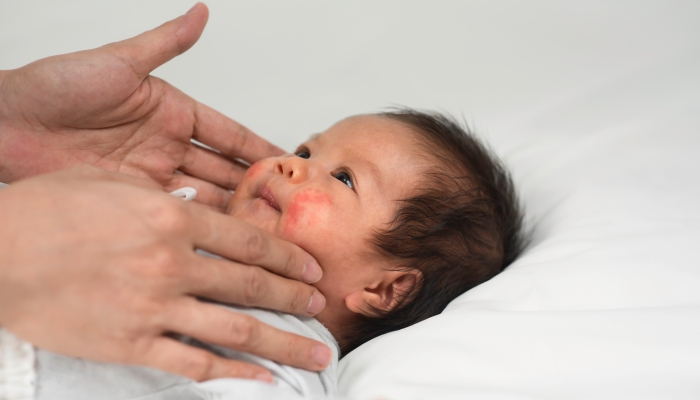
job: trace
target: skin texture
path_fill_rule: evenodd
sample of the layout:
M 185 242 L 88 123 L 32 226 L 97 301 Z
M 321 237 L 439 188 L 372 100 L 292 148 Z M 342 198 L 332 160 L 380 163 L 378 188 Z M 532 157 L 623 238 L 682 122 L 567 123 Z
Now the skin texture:
M 302 249 L 246 223 L 193 203 L 185 203 L 161 191 L 189 185 L 198 189 L 197 200 L 216 210 L 223 210 L 232 196 L 225 188 L 235 188 L 247 168 L 231 159 L 237 156 L 251 163 L 282 152 L 235 122 L 188 97 L 149 72 L 192 46 L 200 36 L 209 14 L 205 6 L 199 3 L 187 14 L 132 39 L 91 50 L 44 59 L 15 70 L 0 72 L 0 181 L 13 183 L 0 191 L 0 325 L 33 344 L 61 354 L 95 360 L 144 365 L 202 380 L 228 376 L 271 380 L 269 372 L 259 367 L 220 358 L 170 339 L 165 333 L 175 332 L 257 354 L 279 362 L 311 370 L 322 370 L 330 361 L 331 351 L 323 344 L 271 328 L 252 319 L 197 300 L 197 296 L 235 304 L 264 307 L 301 315 L 314 315 L 324 307 L 325 298 L 309 284 L 318 281 L 322 273 L 313 257 Z M 196 255 L 195 247 L 219 254 L 233 261 L 214 260 Z M 222 151 L 222 156 L 191 145 L 192 137 Z M 31 177 L 74 166 L 82 167 Z
M 400 304 L 400 292 L 416 282 L 419 272 L 396 270 L 401 266 L 392 261 L 371 256 L 371 248 L 368 241 L 375 230 L 388 227 L 397 210 L 397 201 L 410 195 L 418 183 L 418 177 L 428 166 L 416 155 L 418 145 L 409 129 L 401 123 L 379 116 L 357 116 L 341 121 L 322 134 L 301 145 L 295 153 L 263 160 L 251 167 L 242 180 L 228 209 L 228 213 L 300 246 L 316 258 L 324 271 L 323 278 L 314 284 L 327 298 L 327 307 L 316 316 L 338 339 L 358 313 L 369 316 L 376 315 L 373 309 L 388 310 Z M 354 190 L 342 180 L 351 175 Z

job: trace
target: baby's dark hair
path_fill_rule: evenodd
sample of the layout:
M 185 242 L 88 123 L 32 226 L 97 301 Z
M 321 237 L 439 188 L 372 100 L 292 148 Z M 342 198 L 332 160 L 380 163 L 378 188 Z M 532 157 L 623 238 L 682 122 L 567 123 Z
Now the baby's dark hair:
M 501 161 L 482 144 L 467 127 L 463 127 L 452 118 L 438 113 L 417 111 L 406 107 L 376 114 L 402 123 L 409 127 L 425 150 L 426 158 L 436 166 L 427 172 L 413 195 L 400 201 L 398 212 L 388 228 L 374 233 L 371 243 L 379 256 L 398 262 L 405 269 L 414 269 L 421 272 L 421 277 L 414 287 L 402 295 L 402 301 L 399 306 L 374 318 L 362 317 L 343 336 L 341 353 L 346 354 L 374 337 L 409 326 L 442 312 L 449 302 L 465 292 L 497 275 L 518 256 L 524 246 L 521 209 L 511 178 Z

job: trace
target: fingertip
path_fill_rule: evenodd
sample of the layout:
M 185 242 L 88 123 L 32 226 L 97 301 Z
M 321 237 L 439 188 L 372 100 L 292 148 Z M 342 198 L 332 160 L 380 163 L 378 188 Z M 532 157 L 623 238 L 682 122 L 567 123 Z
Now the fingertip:
M 332 355 L 331 350 L 327 346 L 323 345 L 318 345 L 313 347 L 312 352 L 312 358 L 319 368 L 324 369 L 330 364 Z
M 254 376 L 254 379 L 262 381 L 268 383 L 274 383 L 272 375 L 268 372 L 260 372 Z
M 262 381 L 268 383 L 273 383 L 274 379 L 270 371 L 260 366 L 246 363 L 240 363 L 236 361 L 228 360 L 227 361 L 232 364 L 232 368 L 226 375 L 220 377 L 233 378 L 252 379 Z
M 197 2 L 196 4 L 189 9 L 186 13 L 187 14 L 193 13 L 202 3 L 201 2 Z
M 310 300 L 307 306 L 306 311 L 312 316 L 317 314 L 325 308 L 326 300 L 324 296 L 316 289 L 312 295 Z
M 209 13 L 208 7 L 203 2 L 198 2 L 185 14 L 181 25 L 177 31 L 177 35 L 180 47 L 180 54 L 184 52 L 194 45 L 199 39 L 208 21 Z
M 107 45 L 131 71 L 135 72 L 138 80 L 143 80 L 153 70 L 191 48 L 199 39 L 207 22 L 209 13 L 207 6 L 202 3 L 196 3 L 187 13 L 165 23 L 156 28 L 129 39 Z
M 318 263 L 314 261 L 307 261 L 303 266 L 301 276 L 303 281 L 310 284 L 318 282 L 321 278 L 323 274 L 322 270 Z
M 208 8 L 205 3 L 201 2 L 197 2 L 194 6 L 189 9 L 185 15 L 198 15 L 202 14 L 207 18 L 208 18 L 209 12 Z

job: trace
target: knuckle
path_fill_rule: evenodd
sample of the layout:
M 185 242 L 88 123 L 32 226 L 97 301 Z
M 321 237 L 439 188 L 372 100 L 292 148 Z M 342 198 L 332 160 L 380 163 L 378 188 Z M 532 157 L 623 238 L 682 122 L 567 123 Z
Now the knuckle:
M 197 381 L 201 381 L 210 377 L 213 368 L 216 360 L 214 355 L 204 352 L 197 352 L 197 353 L 185 359 L 182 368 L 183 374 Z
M 164 243 L 160 243 L 152 246 L 148 251 L 139 270 L 142 275 L 158 279 L 175 277 L 177 274 L 178 276 L 180 259 L 173 248 Z
M 305 347 L 303 344 L 293 338 L 289 341 L 289 345 L 284 347 L 283 356 L 286 357 L 285 361 L 292 362 L 296 361 L 300 358 L 299 355 Z
M 255 230 L 250 230 L 246 239 L 245 244 L 245 255 L 246 259 L 249 263 L 253 263 L 260 260 L 267 254 L 269 246 L 268 238 L 261 231 Z
M 236 132 L 233 137 L 236 139 L 232 141 L 233 145 L 232 151 L 233 150 L 241 151 L 246 149 L 249 144 L 250 137 L 250 133 L 247 128 L 242 125 L 238 125 Z
M 289 310 L 293 312 L 301 312 L 305 311 L 312 295 L 311 293 L 308 293 L 304 290 L 297 290 L 291 297 L 289 304 Z
M 259 305 L 260 301 L 265 297 L 264 272 L 262 268 L 258 267 L 246 267 L 246 277 L 244 281 L 246 283 L 244 293 L 244 300 L 243 298 L 244 305 L 248 306 Z
M 131 300 L 128 309 L 131 315 L 129 321 L 126 320 L 125 327 L 128 331 L 135 332 L 160 328 L 162 324 L 161 319 L 166 310 L 165 303 L 149 296 L 145 296 Z
M 241 349 L 250 348 L 257 336 L 258 324 L 254 317 L 242 314 L 238 314 L 233 318 L 231 319 L 228 328 L 233 345 Z
M 159 204 L 155 205 L 149 214 L 151 224 L 157 231 L 167 233 L 181 233 L 186 231 L 188 220 L 184 202 L 170 201 L 166 202 L 159 202 Z
M 298 262 L 297 256 L 294 252 L 290 252 L 288 255 L 280 273 L 285 276 L 291 277 L 295 276 L 296 266 L 297 266 Z

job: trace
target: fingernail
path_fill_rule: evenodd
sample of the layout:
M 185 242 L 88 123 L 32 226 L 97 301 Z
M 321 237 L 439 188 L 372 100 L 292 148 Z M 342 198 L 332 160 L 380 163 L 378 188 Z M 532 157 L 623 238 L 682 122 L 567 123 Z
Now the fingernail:
M 330 349 L 325 346 L 315 346 L 312 350 L 312 358 L 318 365 L 322 367 L 326 367 L 330 363 L 331 359 L 331 354 Z
M 306 311 L 310 314 L 314 315 L 320 312 L 325 306 L 326 300 L 324 296 L 319 292 L 315 291 L 312 296 L 307 306 Z
M 197 3 L 189 10 L 188 11 L 186 14 L 188 14 L 192 12 L 200 3 L 199 2 Z
M 273 383 L 273 379 L 271 375 L 267 373 L 260 373 L 254 376 L 255 379 L 269 383 Z
M 322 275 L 322 270 L 318 264 L 314 261 L 310 261 L 305 263 L 303 267 L 301 276 L 303 281 L 307 283 L 313 283 L 317 282 L 321 279 Z

